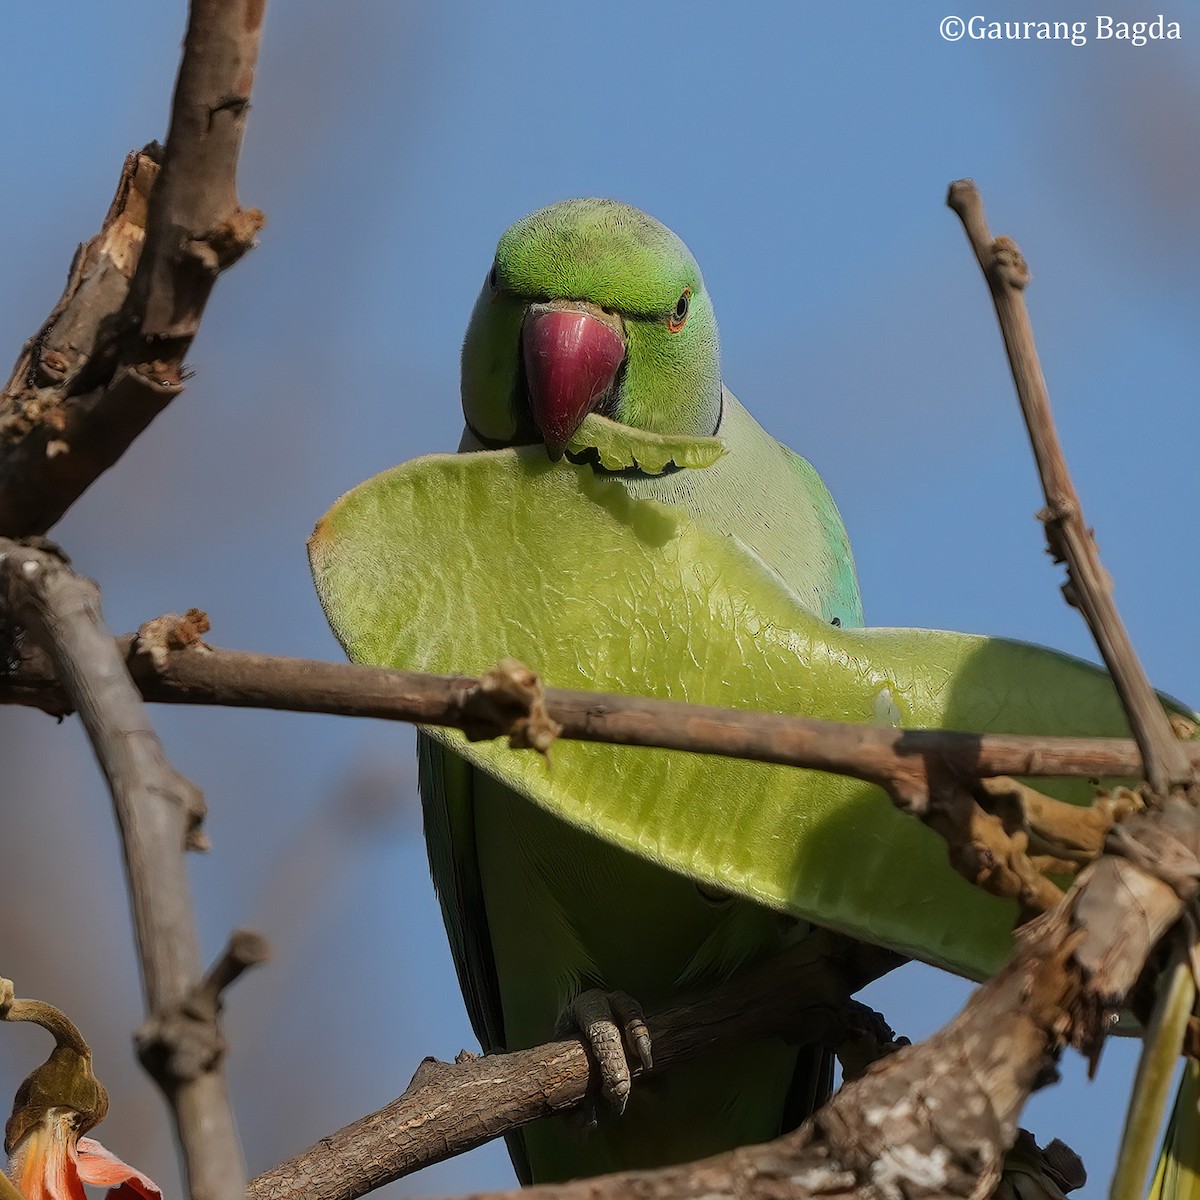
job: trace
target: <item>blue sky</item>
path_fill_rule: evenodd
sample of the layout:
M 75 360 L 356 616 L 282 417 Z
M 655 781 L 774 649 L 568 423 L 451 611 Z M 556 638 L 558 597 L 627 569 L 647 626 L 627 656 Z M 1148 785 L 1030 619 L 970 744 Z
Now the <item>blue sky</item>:
M 816 463 L 838 500 L 856 549 L 868 621 L 1010 635 L 1094 657 L 1080 618 L 1064 605 L 1033 514 L 1041 503 L 986 289 L 944 196 L 949 181 L 970 174 L 980 183 L 994 232 L 1015 236 L 1034 270 L 1029 302 L 1064 443 L 1136 645 L 1158 686 L 1200 704 L 1196 624 L 1186 614 L 1200 588 L 1194 545 L 1200 297 L 1200 28 L 1194 7 L 1175 0 L 1182 40 L 1139 47 L 1094 38 L 1096 7 L 1067 0 L 1034 8 L 997 0 L 981 16 L 1085 21 L 1088 43 L 944 41 L 938 21 L 976 12 L 945 3 L 576 4 L 273 0 L 243 159 L 240 194 L 270 217 L 259 248 L 219 284 L 191 358 L 190 388 L 56 531 L 81 568 L 101 581 L 110 625 L 122 631 L 166 610 L 208 609 L 216 645 L 326 658 L 338 656 L 309 584 L 303 541 L 335 496 L 385 466 L 457 443 L 457 353 L 467 315 L 500 231 L 527 211 L 572 194 L 608 194 L 648 209 L 683 235 L 700 261 L 721 322 L 725 380 L 768 429 Z M 234 924 L 260 927 L 277 947 L 274 963 L 238 984 L 230 999 L 231 1074 L 251 1170 L 260 1170 L 400 1092 L 423 1054 L 449 1057 L 470 1041 L 428 883 L 414 798 L 411 732 L 384 724 L 270 714 L 157 710 L 170 754 L 207 792 L 214 852 L 192 866 L 203 937 L 211 955 Z M 160 0 L 123 0 L 122 5 L 23 5 L 6 14 L 0 206 L 0 331 L 13 357 L 56 300 L 74 246 L 98 228 L 125 152 L 163 133 L 185 14 Z M 0 729 L 10 789 L 0 847 L 0 969 L 24 992 L 64 1004 L 91 1036 L 115 1105 L 102 1136 L 172 1185 L 175 1166 L 158 1100 L 127 1052 L 141 1010 L 118 856 L 104 792 L 76 725 L 6 711 Z M 1037 1097 L 1027 1119 L 1040 1137 L 1061 1136 L 1082 1152 L 1097 1182 L 1108 1178 L 1134 1055 L 1130 1043 L 1110 1045 L 1094 1085 L 1068 1057 L 1062 1085 Z M 928 970 L 908 969 L 871 993 L 900 1031 L 928 1033 L 962 1002 L 964 986 Z M 395 1194 L 443 1193 L 506 1183 L 506 1157 L 494 1147 L 395 1186 Z M 42 1045 L 34 1032 L 0 1038 L 0 1084 L 13 1088 Z M 1115 18 L 1155 15 L 1114 3 Z

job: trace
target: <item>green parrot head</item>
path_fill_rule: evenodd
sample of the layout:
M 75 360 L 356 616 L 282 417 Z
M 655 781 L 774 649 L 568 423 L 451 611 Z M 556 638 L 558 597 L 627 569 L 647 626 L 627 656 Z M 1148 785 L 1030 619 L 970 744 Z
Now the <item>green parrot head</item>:
M 653 434 L 703 436 L 714 434 L 722 412 L 717 326 L 697 263 L 682 241 L 662 224 L 633 207 L 606 199 L 572 199 L 555 204 L 523 218 L 504 233 L 474 309 L 465 338 L 462 362 L 462 400 L 468 428 L 484 446 L 544 443 L 551 458 L 558 459 L 589 412 Z

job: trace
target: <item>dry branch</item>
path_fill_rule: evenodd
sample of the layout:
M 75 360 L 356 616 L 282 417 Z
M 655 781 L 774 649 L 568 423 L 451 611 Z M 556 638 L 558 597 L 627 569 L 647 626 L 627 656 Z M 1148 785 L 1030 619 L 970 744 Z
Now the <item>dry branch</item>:
M 252 246 L 263 214 L 238 206 L 235 183 L 237 161 L 254 75 L 265 0 L 193 0 L 165 149 L 154 145 L 129 155 L 103 229 L 76 254 L 63 296 L 39 332 L 26 345 L 0 401 L 0 533 L 17 538 L 46 532 L 93 481 L 114 462 L 182 387 L 184 361 L 216 276 Z
M 1003 1155 L 1015 1138 L 1017 1117 L 1030 1092 L 1051 1081 L 1057 1056 L 1068 1043 L 1093 1056 L 1156 945 L 1196 897 L 1200 870 L 1200 812 L 1176 798 L 1164 810 L 1130 818 L 1110 845 L 1110 852 L 1083 872 L 1064 903 L 1022 930 L 1017 953 L 994 979 L 976 991 L 959 1017 L 928 1041 L 888 1056 L 844 1088 L 798 1131 L 763 1146 L 747 1147 L 698 1163 L 491 1195 L 511 1200 L 532 1195 L 564 1200 L 688 1200 L 692 1198 L 885 1200 L 987 1196 L 999 1176 Z M 453 1096 L 452 1073 L 461 1071 L 460 1105 L 473 1111 L 491 1103 L 495 1067 L 524 1065 L 511 1055 L 420 1072 L 406 1097 L 252 1182 L 254 1200 L 278 1200 L 302 1194 L 321 1200 L 350 1200 L 382 1181 L 389 1162 L 400 1167 L 405 1150 L 389 1151 L 389 1138 L 423 1136 L 452 1119 L 427 1102 Z M 580 1045 L 564 1043 L 530 1052 L 530 1090 L 555 1070 L 572 1077 L 573 1096 L 582 1087 L 570 1063 L 585 1059 Z M 493 1136 L 512 1127 L 507 1109 L 491 1126 Z M 773 998 L 776 989 L 762 989 L 759 998 Z M 414 1136 L 411 1125 L 428 1127 Z
M 211 649 L 199 640 L 208 627 L 205 615 L 194 609 L 184 617 L 161 617 L 119 643 L 129 670 L 146 699 L 371 716 L 461 728 L 472 738 L 508 736 L 514 745 L 546 747 L 552 736 L 714 754 L 846 774 L 880 786 L 899 808 L 922 820 L 947 843 L 952 866 L 972 883 L 1018 902 L 1026 919 L 1053 906 L 1063 893 L 1040 872 L 1048 867 L 1065 872 L 1097 855 L 1113 822 L 1139 807 L 1135 797 L 1104 798 L 1088 810 L 1042 795 L 1006 776 L 1135 775 L 1142 761 L 1133 743 L 1119 739 L 1057 738 L 882 728 L 609 694 L 539 688 L 536 676 L 518 663 L 505 664 L 480 680 Z M 0 689 L 0 700 L 36 704 L 59 716 L 67 710 L 51 670 L 28 652 Z M 1188 763 L 1200 763 L 1199 745 L 1185 748 Z
M 421 1168 L 466 1151 L 525 1124 L 595 1100 L 595 1071 L 582 1040 L 572 1039 L 523 1051 L 467 1058 L 450 1065 L 427 1058 L 404 1094 L 392 1103 L 321 1140 L 306 1151 L 251 1180 L 248 1191 L 253 1200 L 351 1200 Z M 820 930 L 777 958 L 710 991 L 646 1018 L 652 1032 L 656 1071 L 686 1062 L 719 1046 L 735 1045 L 768 1037 L 783 1037 L 798 1045 L 821 1041 L 836 1050 L 857 1035 L 861 1009 L 850 1001 L 851 994 L 904 960 L 892 953 Z
M 981 196 L 971 180 L 958 180 L 950 186 L 946 203 L 959 217 L 991 291 L 1017 391 L 1044 490 L 1046 507 L 1039 515 L 1044 523 L 1048 546 L 1054 560 L 1068 565 L 1064 595 L 1083 615 L 1119 693 L 1145 764 L 1143 775 L 1157 794 L 1164 795 L 1170 787 L 1189 783 L 1193 773 L 1136 654 L 1113 599 L 1111 578 L 1102 566 L 1093 534 L 1084 522 L 1081 503 L 1070 476 L 1055 427 L 1023 292 L 1031 274 L 1016 244 L 1006 236 L 993 239 L 987 227 Z
M 1023 295 L 1031 276 L 1024 258 L 1011 238 L 991 238 L 978 189 L 969 179 L 951 184 L 946 203 L 959 216 L 991 292 L 1047 505 L 1040 513 L 1052 559 L 1067 564 L 1067 581 L 1062 590 L 1068 602 L 1082 613 L 1113 679 L 1143 759 L 1143 777 L 1149 782 L 1152 804 L 1168 804 L 1175 815 L 1186 814 L 1194 825 L 1200 798 L 1200 774 L 1181 746 L 1136 654 L 1113 599 L 1113 582 L 1102 566 L 1094 536 L 1085 523 L 1057 433 Z M 1156 1019 L 1147 1030 L 1145 1049 L 1132 1096 L 1113 1186 L 1113 1195 L 1139 1194 L 1152 1158 L 1154 1133 L 1165 1104 L 1171 1069 L 1162 1059 L 1179 1054 L 1184 1037 L 1181 1029 L 1174 1045 L 1165 1043 Z M 1196 922 L 1189 914 L 1172 950 L 1172 963 L 1197 962 Z M 1196 884 L 1194 862 L 1176 883 L 1180 893 L 1193 903 Z M 1179 998 L 1183 1017 L 1195 1001 L 1195 984 L 1189 974 Z M 1128 837 L 1128 829 L 1112 831 L 1113 845 Z M 1169 855 L 1179 855 L 1180 845 L 1171 842 L 1161 849 Z M 1157 1069 L 1147 1070 L 1148 1059 L 1156 1061 Z
M 0 533 L 22 537 L 47 531 L 181 389 L 185 359 L 216 276 L 251 247 L 263 215 L 238 206 L 236 168 L 257 58 L 265 0 L 192 0 L 165 149 L 154 144 L 128 157 L 103 228 L 76 254 L 63 296 L 41 329 L 26 345 L 0 401 Z M 148 1015 L 139 1037 L 142 1057 L 167 1096 L 175 1119 L 192 1195 L 207 1200 L 233 1200 L 243 1194 L 245 1175 L 221 1065 L 223 1050 L 216 1019 L 221 990 L 262 948 L 237 942 L 203 980 L 182 852 L 197 841 L 203 803 L 198 791 L 169 765 L 112 637 L 103 627 L 97 587 L 75 575 L 61 557 L 11 542 L 0 538 L 0 586 L 9 623 L 22 628 L 52 663 L 65 697 L 78 710 L 112 794 L 121 834 Z
M 1031 777 L 1139 776 L 1141 754 L 1129 739 L 982 734 L 939 730 L 902 730 L 632 696 L 550 687 L 541 692 L 548 713 L 561 727 L 561 738 L 715 754 L 847 774 L 884 786 L 894 778 L 917 794 L 926 780 L 929 762 L 964 778 L 1016 775 Z M 481 680 L 346 663 L 266 655 L 209 647 L 192 636 L 171 644 L 139 634 L 116 639 L 120 654 L 145 700 L 160 703 L 191 704 L 323 713 L 462 728 L 479 725 L 471 705 Z M 57 718 L 73 711 L 50 665 L 35 647 L 22 646 L 10 671 L 0 675 L 0 702 L 34 706 Z M 1055 830 L 1080 809 L 1037 795 L 1048 827 Z M 1110 820 L 1093 813 L 1083 834 L 1087 857 L 1097 853 Z M 1200 743 L 1180 744 L 1192 768 L 1200 767 Z M 203 616 L 194 609 L 188 617 L 158 618 L 177 629 Z M 495 727 L 489 736 L 505 736 L 509 730 Z
M 184 859 L 184 848 L 194 840 L 204 807 L 199 791 L 171 767 L 102 618 L 97 586 L 74 573 L 60 556 L 0 539 L 0 593 L 10 619 L 20 623 L 50 658 L 85 727 L 111 793 L 121 837 L 148 1014 L 147 1032 L 143 1036 L 143 1056 L 171 1103 L 193 1196 L 211 1200 L 234 1200 L 244 1189 L 245 1175 L 223 1073 L 215 1007 L 197 1001 L 201 967 Z

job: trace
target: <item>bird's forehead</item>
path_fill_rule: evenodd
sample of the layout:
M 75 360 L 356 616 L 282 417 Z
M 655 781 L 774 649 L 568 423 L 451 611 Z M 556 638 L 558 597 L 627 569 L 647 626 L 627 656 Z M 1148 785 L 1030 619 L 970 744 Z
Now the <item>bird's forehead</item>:
M 685 286 L 697 291 L 702 284 L 697 264 L 684 243 L 669 228 L 637 209 L 614 201 L 580 200 L 566 201 L 535 212 L 513 225 L 501 238 L 497 251 L 497 267 L 505 286 L 521 295 L 581 298 L 627 312 L 656 313 L 672 306 Z

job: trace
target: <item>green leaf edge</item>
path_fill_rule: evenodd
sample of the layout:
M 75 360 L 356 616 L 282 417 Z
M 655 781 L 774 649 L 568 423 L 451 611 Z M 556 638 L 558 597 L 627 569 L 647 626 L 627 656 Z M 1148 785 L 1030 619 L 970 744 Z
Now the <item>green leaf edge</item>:
M 637 470 L 654 475 L 660 474 L 670 466 L 686 469 L 702 469 L 712 465 L 728 451 L 724 443 L 719 437 L 659 434 L 625 425 L 593 412 L 587 414 L 565 448 L 572 455 L 586 455 L 589 451 L 594 452 L 601 466 L 610 471 Z

